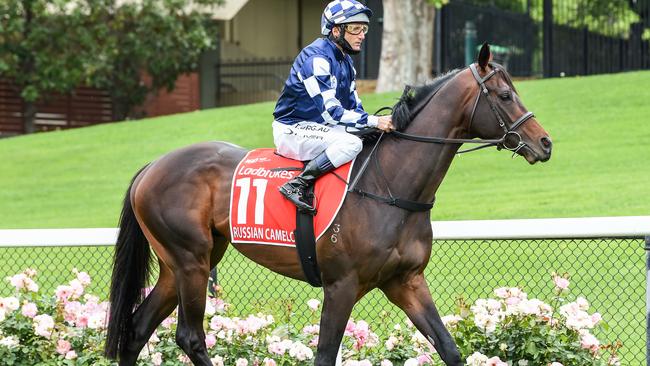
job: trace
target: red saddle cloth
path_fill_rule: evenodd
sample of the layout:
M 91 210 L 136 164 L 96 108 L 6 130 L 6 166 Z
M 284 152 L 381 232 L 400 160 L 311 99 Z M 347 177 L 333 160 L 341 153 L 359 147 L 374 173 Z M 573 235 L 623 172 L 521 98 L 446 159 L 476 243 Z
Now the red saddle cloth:
M 278 192 L 278 188 L 287 181 L 300 173 L 304 163 L 277 155 L 274 149 L 265 148 L 250 151 L 236 168 L 231 188 L 230 219 L 231 242 L 287 246 L 295 246 L 294 230 L 296 229 L 296 207 Z M 314 217 L 314 233 L 317 240 L 331 224 L 343 203 L 347 191 L 345 182 L 349 181 L 353 162 L 346 164 L 319 178 L 316 182 L 314 190 L 317 213 Z

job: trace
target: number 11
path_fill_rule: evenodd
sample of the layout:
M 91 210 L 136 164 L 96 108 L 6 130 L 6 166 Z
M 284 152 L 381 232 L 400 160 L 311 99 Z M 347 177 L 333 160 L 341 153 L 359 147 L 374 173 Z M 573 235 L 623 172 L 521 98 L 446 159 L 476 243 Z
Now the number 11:
M 238 204 L 237 224 L 247 224 L 247 214 L 248 198 L 250 193 L 251 177 L 237 179 L 235 185 L 241 188 Z M 255 214 L 255 220 L 254 218 L 255 225 L 263 225 L 264 221 L 264 198 L 266 189 L 268 182 L 266 179 L 253 179 L 252 181 L 253 185 L 256 189 Z

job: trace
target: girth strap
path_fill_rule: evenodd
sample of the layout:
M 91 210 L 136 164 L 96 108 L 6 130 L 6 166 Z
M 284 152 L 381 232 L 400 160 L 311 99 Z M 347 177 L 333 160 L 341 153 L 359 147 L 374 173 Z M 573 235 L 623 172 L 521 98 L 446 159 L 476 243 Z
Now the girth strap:
M 313 215 L 296 210 L 296 230 L 294 231 L 295 241 L 301 267 L 309 284 L 314 287 L 322 287 L 321 277 L 316 255 L 316 245 L 313 222 Z M 311 188 L 311 192 L 313 192 L 313 185 Z

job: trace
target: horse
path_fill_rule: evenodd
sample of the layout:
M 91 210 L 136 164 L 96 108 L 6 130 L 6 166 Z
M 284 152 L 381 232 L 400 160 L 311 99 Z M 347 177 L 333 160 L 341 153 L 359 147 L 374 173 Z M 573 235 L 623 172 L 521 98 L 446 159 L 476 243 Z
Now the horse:
M 376 163 L 356 179 L 356 189 L 348 194 L 332 225 L 315 245 L 324 295 L 315 365 L 334 365 L 347 321 L 356 302 L 372 289 L 379 288 L 392 303 L 402 309 L 415 326 L 432 344 L 446 365 L 464 365 L 454 340 L 446 329 L 437 310 L 423 274 L 432 250 L 431 203 L 454 157 L 463 143 L 477 140 L 524 157 L 530 164 L 547 161 L 551 155 L 551 139 L 532 114 L 524 107 L 506 70 L 491 60 L 489 45 L 483 44 L 476 62 L 469 67 L 452 71 L 427 84 L 406 90 L 392 112 L 396 131 L 382 135 L 378 144 L 365 146 L 357 159 L 375 159 Z M 107 358 L 118 359 L 120 365 L 134 365 L 141 350 L 159 324 L 178 306 L 177 343 L 195 365 L 211 365 L 206 346 L 203 321 L 209 272 L 222 258 L 231 238 L 229 230 L 229 203 L 234 170 L 248 151 L 227 142 L 202 142 L 170 152 L 142 168 L 134 177 L 125 195 L 114 259 L 110 293 L 110 308 L 105 351 Z M 297 280 L 306 281 L 295 248 L 276 246 L 232 244 L 244 256 L 273 271 Z M 153 290 L 142 300 L 142 289 L 149 274 L 151 248 L 158 258 L 159 276 Z M 335 244 L 328 241 L 335 225 L 338 239 Z M 353 175 L 364 169 L 354 166 Z M 411 203 L 405 207 L 398 202 Z

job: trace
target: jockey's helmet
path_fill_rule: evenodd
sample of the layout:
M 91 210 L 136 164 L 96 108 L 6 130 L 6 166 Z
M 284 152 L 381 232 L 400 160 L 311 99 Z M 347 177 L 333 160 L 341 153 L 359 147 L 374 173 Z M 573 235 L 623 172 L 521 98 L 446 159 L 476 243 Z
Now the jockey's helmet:
M 321 20 L 321 31 L 322 35 L 327 36 L 331 33 L 332 28 L 336 25 L 359 22 L 360 23 L 369 23 L 369 19 L 372 15 L 372 10 L 359 2 L 354 0 L 334 0 L 327 5 L 323 13 Z

